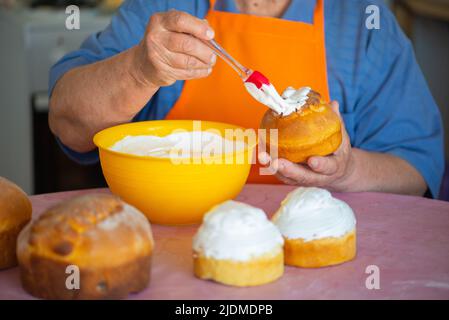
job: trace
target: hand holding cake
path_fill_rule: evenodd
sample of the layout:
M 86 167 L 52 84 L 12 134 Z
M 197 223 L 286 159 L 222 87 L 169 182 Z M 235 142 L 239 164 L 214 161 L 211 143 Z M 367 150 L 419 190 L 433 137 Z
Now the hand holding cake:
M 352 149 L 343 121 L 341 121 L 341 133 L 342 137 L 341 144 L 335 152 L 327 156 L 323 156 L 317 155 L 309 157 L 305 163 L 295 163 L 285 159 L 271 159 L 269 155 L 265 154 L 258 155 L 262 162 L 267 163 L 271 162 L 272 167 L 276 169 L 276 176 L 282 181 L 287 184 L 294 185 L 299 185 L 307 187 L 322 187 L 332 191 L 347 191 L 356 179 L 357 163 L 356 158 L 354 153 L 359 150 Z M 332 109 L 339 115 L 338 107 L 338 103 L 332 101 L 331 105 Z
M 322 100 L 321 95 L 309 87 L 296 89 L 289 87 L 280 95 L 272 84 L 268 81 L 257 83 L 245 82 L 245 86 L 248 91 L 256 100 L 270 108 L 265 114 L 259 128 L 267 130 L 266 135 L 262 139 L 267 152 L 259 152 L 259 162 L 265 165 L 270 164 L 270 168 L 277 177 L 285 183 L 295 185 L 328 187 L 333 190 L 342 190 L 342 183 L 347 177 L 351 171 L 352 160 L 350 142 L 338 109 L 338 103 L 334 102 L 329 104 Z M 277 130 L 276 140 L 271 139 L 271 130 Z
M 268 110 L 262 120 L 260 127 L 264 129 L 278 129 L 278 142 L 271 142 L 267 132 L 266 148 L 267 152 L 259 153 L 259 161 L 265 165 L 270 165 L 277 177 L 286 184 L 316 187 L 324 187 L 333 191 L 345 191 L 346 187 L 353 178 L 355 167 L 355 162 L 348 134 L 340 115 L 338 103 L 334 101 L 328 104 L 323 101 L 320 94 L 308 88 L 303 88 L 296 91 L 292 88 L 288 88 L 283 94 L 283 102 L 289 102 L 296 101 L 300 104 L 293 110 L 283 109 L 290 111 L 282 114 Z M 268 153 L 273 147 L 277 148 L 278 158 L 273 158 Z M 305 99 L 301 97 L 302 93 L 306 95 Z

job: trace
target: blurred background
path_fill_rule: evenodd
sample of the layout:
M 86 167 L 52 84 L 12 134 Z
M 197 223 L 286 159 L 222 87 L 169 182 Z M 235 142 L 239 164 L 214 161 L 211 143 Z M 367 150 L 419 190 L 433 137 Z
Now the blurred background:
M 83 166 L 71 162 L 60 150 L 48 127 L 47 119 L 48 113 L 48 72 L 51 66 L 66 53 L 77 48 L 88 35 L 106 27 L 112 15 L 122 1 L 115 0 L 0 0 L 0 176 L 6 177 L 19 185 L 29 194 L 34 194 L 106 186 L 99 165 Z M 388 4 L 397 17 L 404 31 L 413 42 L 417 59 L 423 71 L 435 99 L 440 108 L 446 132 L 445 137 L 446 159 L 449 159 L 449 0 L 389 0 Z M 74 4 L 81 8 L 81 30 L 70 30 L 65 29 L 66 7 Z M 449 200 L 449 172 L 447 171 L 443 187 L 445 191 L 440 197 Z

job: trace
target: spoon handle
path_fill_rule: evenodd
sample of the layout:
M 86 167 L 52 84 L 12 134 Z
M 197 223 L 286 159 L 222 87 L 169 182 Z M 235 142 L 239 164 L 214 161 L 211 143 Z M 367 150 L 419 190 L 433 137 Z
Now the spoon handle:
M 214 52 L 234 69 L 244 81 L 251 75 L 252 71 L 242 65 L 224 50 L 214 39 L 208 41 L 204 41 L 206 45 L 208 45 Z

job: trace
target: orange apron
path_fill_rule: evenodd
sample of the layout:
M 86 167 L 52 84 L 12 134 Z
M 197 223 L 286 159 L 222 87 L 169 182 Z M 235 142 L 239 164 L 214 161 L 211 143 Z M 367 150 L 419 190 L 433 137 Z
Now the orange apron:
M 210 9 L 206 17 L 215 32 L 215 40 L 220 44 L 237 60 L 245 66 L 252 69 L 261 71 L 279 91 L 289 86 L 297 88 L 308 85 L 321 94 L 329 102 L 325 45 L 323 0 L 317 0 L 314 16 L 313 24 L 251 15 L 218 11 L 214 10 L 215 0 L 210 0 Z M 210 76 L 206 78 L 186 81 L 180 97 L 165 119 L 176 119 L 214 121 L 234 124 L 246 128 L 257 129 L 267 108 L 249 95 L 237 73 L 219 58 Z M 252 166 L 248 181 L 252 183 L 281 183 L 273 176 L 259 175 L 259 163 Z

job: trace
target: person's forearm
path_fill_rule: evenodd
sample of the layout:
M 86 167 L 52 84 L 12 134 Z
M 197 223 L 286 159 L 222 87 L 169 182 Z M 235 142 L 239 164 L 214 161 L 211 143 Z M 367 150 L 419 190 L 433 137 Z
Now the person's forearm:
M 145 33 L 139 44 L 108 59 L 74 69 L 66 73 L 57 83 L 53 91 L 50 102 L 49 124 L 52 131 L 65 145 L 78 152 L 85 152 L 94 149 L 92 138 L 95 133 L 107 127 L 130 121 L 146 104 L 161 86 L 169 86 L 177 81 L 203 78 L 209 75 L 216 60 L 215 53 L 203 42 L 214 38 L 214 32 L 206 21 L 181 11 L 171 10 L 157 13 L 150 17 Z
M 95 133 L 105 128 L 122 123 L 128 122 L 132 119 L 157 91 L 158 87 L 148 83 L 140 73 L 137 61 L 142 61 L 136 56 L 141 53 L 136 46 L 108 59 L 88 65 L 75 68 L 66 73 L 57 83 L 53 91 L 50 102 L 49 124 L 52 131 L 65 145 L 78 152 L 85 152 L 94 149 L 92 138 Z
M 351 192 L 372 191 L 404 194 L 415 195 L 422 196 L 427 188 L 426 183 L 418 171 L 406 161 L 398 157 L 389 154 L 370 152 L 355 148 L 352 148 L 352 160 L 354 164 L 353 170 L 348 177 L 343 183 L 343 190 Z

